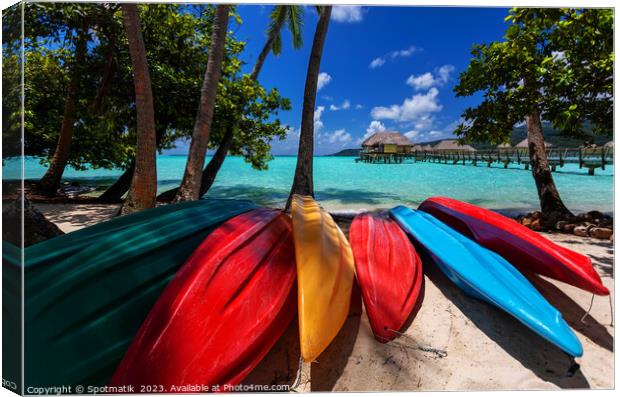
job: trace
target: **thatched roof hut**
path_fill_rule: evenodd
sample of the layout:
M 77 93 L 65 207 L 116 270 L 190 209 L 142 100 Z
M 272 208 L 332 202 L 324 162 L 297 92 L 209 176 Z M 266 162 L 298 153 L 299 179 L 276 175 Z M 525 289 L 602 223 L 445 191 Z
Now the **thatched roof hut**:
M 384 153 L 403 153 L 410 152 L 413 144 L 408 138 L 397 132 L 389 131 L 377 132 L 362 142 L 363 151 L 369 152 Z
M 614 144 L 613 140 L 611 141 L 610 141 L 604 144 L 606 145 L 603 146 L 607 147 L 609 147 L 613 148 Z
M 513 147 L 509 144 L 511 143 L 504 143 L 497 145 L 497 149 L 509 149 Z
M 413 146 L 412 151 L 429 151 L 433 150 L 432 146 L 428 144 L 425 145 L 417 144 Z
M 529 146 L 529 142 L 527 138 L 526 138 L 520 142 L 516 145 L 515 144 L 515 148 L 528 148 Z M 545 147 L 548 148 L 553 146 L 551 143 L 545 142 Z
M 446 150 L 459 151 L 476 151 L 476 149 L 469 145 L 462 145 L 457 142 L 457 140 L 444 140 L 436 144 L 433 148 L 433 150 Z
M 413 143 L 407 138 L 401 134 L 397 132 L 386 131 L 384 132 L 378 132 L 370 136 L 370 137 L 363 141 L 362 146 L 365 147 L 370 147 L 377 146 L 383 144 L 393 144 L 399 146 L 413 146 Z

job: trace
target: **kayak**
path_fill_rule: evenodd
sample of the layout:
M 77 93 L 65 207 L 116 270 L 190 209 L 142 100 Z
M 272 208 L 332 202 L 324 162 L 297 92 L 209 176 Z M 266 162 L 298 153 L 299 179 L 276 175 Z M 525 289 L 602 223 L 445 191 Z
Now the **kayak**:
M 236 385 L 258 364 L 285 331 L 294 317 L 296 308 L 295 281 L 295 259 L 290 218 L 279 211 L 259 209 L 232 218 L 209 235 L 180 269 L 156 303 L 137 333 L 109 384 L 115 386 L 133 385 L 137 392 L 142 385 L 158 385 L 160 392 L 176 393 L 174 386 L 201 385 L 210 388 L 202 391 L 216 391 L 215 386 Z
M 354 274 L 354 260 L 351 248 L 345 236 L 329 214 L 325 211 L 309 196 L 294 195 L 292 202 L 292 219 L 297 269 L 298 295 L 298 310 L 301 352 L 302 358 L 307 362 L 312 362 L 319 356 L 336 336 L 346 320 L 349 312 Z
M 374 213 L 366 213 L 355 216 L 349 231 L 351 246 L 354 254 L 356 273 L 361 290 L 364 303 L 375 338 L 379 341 L 385 343 L 395 338 L 397 333 L 403 326 L 412 312 L 420 293 L 423 278 L 422 263 L 411 242 L 396 222 L 385 215 Z
M 220 224 L 232 217 L 256 208 L 251 202 L 234 200 L 201 200 L 190 204 L 174 204 L 142 212 L 136 221 L 111 222 L 96 225 L 96 232 L 91 233 L 87 228 L 39 243 L 24 250 L 25 297 L 24 310 L 25 384 L 33 386 L 82 385 L 102 386 L 108 383 L 136 332 L 171 278 L 199 244 Z M 7 256 L 8 263 L 2 266 L 20 266 Z M 56 250 L 64 252 L 62 256 L 55 254 Z M 80 249 L 72 248 L 74 242 Z
M 601 278 L 592 265 L 591 260 L 586 256 L 563 247 L 551 241 L 513 220 L 495 212 L 470 204 L 449 198 L 441 197 L 434 197 L 424 201 L 418 208 L 431 214 L 442 221 L 483 246 L 497 253 L 524 272 L 540 274 L 569 284 L 599 295 L 608 295 L 609 291 L 602 283 Z
M 496 306 L 510 314 L 523 324 L 573 357 L 580 357 L 584 351 L 577 337 L 556 309 L 548 303 L 545 299 L 518 270 L 500 256 L 462 235 L 424 211 L 415 211 L 403 206 L 398 206 L 389 211 L 403 229 L 428 252 L 433 260 L 448 278 L 467 294 Z

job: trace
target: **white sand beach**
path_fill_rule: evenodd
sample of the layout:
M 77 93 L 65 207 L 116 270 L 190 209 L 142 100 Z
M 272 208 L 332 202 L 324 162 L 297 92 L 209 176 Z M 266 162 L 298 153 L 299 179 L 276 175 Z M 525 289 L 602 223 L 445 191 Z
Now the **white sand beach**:
M 314 364 L 304 366 L 302 381 L 297 390 L 326 391 L 508 390 L 540 390 L 564 388 L 610 389 L 614 387 L 613 375 L 614 371 L 613 353 L 614 335 L 609 298 L 596 296 L 588 316 L 581 321 L 590 304 L 591 294 L 560 282 L 537 277 L 533 281 L 542 293 L 563 315 L 583 344 L 584 355 L 576 361 L 582 367 L 572 376 L 566 376 L 571 362 L 565 354 L 498 309 L 466 296 L 448 280 L 432 263 L 425 261 L 425 277 L 423 299 L 404 331 L 406 335 L 384 345 L 374 339 L 366 316 L 362 308 L 354 309 L 339 335 Z M 299 352 L 297 334 L 297 324 L 293 323 L 275 347 L 243 383 L 246 384 L 293 384 L 297 375 Z M 36 204 L 38 208 L 66 233 L 112 217 L 118 206 L 82 204 Z M 560 234 L 544 234 L 547 238 L 590 257 L 605 284 L 614 296 L 613 261 L 613 242 Z M 416 346 L 429 347 L 447 351 L 447 356 L 442 358 L 432 353 L 420 350 Z

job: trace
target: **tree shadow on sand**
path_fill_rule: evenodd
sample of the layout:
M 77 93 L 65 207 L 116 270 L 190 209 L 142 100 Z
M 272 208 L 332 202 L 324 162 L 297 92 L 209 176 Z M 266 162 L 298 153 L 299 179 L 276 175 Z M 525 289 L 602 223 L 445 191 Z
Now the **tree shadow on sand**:
M 429 279 L 441 292 L 451 302 L 484 333 L 505 351 L 525 367 L 529 369 L 539 378 L 563 388 L 589 388 L 590 386 L 580 369 L 572 376 L 567 375 L 573 360 L 565 353 L 526 327 L 517 320 L 505 312 L 482 301 L 467 296 L 446 277 L 429 258 L 426 254 L 422 254 L 425 272 Z
M 215 186 L 209 191 L 205 197 L 210 198 L 220 198 L 224 197 L 229 198 L 249 199 L 260 205 L 283 207 L 291 190 L 272 187 L 260 187 L 244 184 L 240 184 L 232 186 Z M 319 189 L 315 190 L 315 197 L 317 201 L 327 201 L 345 205 L 391 206 L 384 204 L 388 201 L 416 204 L 411 201 L 406 200 L 392 194 L 366 190 L 354 189 L 340 189 L 330 188 L 328 189 Z

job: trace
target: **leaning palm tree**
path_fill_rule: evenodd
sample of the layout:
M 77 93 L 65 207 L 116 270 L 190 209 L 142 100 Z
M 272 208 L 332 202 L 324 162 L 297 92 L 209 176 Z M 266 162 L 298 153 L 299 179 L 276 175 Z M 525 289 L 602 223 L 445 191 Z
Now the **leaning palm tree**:
M 302 39 L 303 11 L 303 7 L 292 5 L 275 5 L 270 15 L 270 23 L 267 32 L 267 39 L 261 52 L 258 57 L 250 76 L 252 80 L 257 80 L 267 56 L 271 52 L 276 56 L 280 54 L 282 49 L 282 44 L 281 31 L 285 24 L 287 25 L 292 37 L 293 48 L 300 49 L 303 43 Z
M 213 29 L 206 70 L 201 92 L 201 96 L 183 179 L 174 199 L 175 202 L 191 201 L 199 199 L 202 171 L 208 146 L 210 130 L 213 117 L 217 89 L 221 73 L 221 68 L 224 56 L 225 46 L 229 17 L 230 5 L 218 5 L 216 11 L 213 25 Z
M 302 34 L 303 20 L 303 7 L 292 5 L 275 5 L 270 15 L 270 24 L 267 31 L 267 39 L 249 77 L 254 81 L 257 81 L 267 56 L 271 52 L 276 56 L 280 54 L 282 49 L 282 44 L 281 31 L 285 24 L 286 24 L 291 34 L 293 47 L 298 50 L 303 44 Z M 234 135 L 237 125 L 227 127 L 226 133 L 212 158 L 203 171 L 200 192 L 200 196 L 204 195 L 211 187 L 232 143 Z
M 137 4 L 122 4 L 123 20 L 127 34 L 134 78 L 134 85 L 136 102 L 137 124 L 137 138 L 135 166 L 131 184 L 127 198 L 121 208 L 120 213 L 125 214 L 154 207 L 155 203 L 157 186 L 156 161 L 156 139 L 153 100 L 150 77 L 146 55 L 146 51 L 140 26 L 140 21 Z
M 315 33 L 308 65 L 304 96 L 298 153 L 297 161 L 293 184 L 291 190 L 285 209 L 289 210 L 293 194 L 297 194 L 314 196 L 313 183 L 313 160 L 314 138 L 314 112 L 316 99 L 318 78 L 324 44 L 328 29 L 332 8 L 331 6 L 318 6 L 319 19 Z

